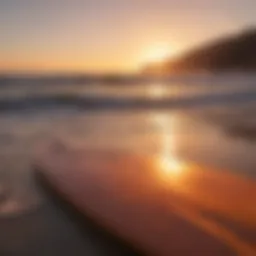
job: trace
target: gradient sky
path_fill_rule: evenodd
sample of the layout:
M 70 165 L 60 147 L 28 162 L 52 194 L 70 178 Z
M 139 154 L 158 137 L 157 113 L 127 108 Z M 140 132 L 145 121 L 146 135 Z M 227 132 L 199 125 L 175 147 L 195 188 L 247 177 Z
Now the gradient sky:
M 251 0 L 108 0 L 0 0 L 0 31 L 2 35 L 0 53 L 0 72 L 18 71 L 31 72 L 69 71 L 106 72 L 118 71 L 123 73 L 135 70 L 150 58 L 158 48 L 163 48 L 173 54 L 177 54 L 203 42 L 256 24 L 256 0 Z

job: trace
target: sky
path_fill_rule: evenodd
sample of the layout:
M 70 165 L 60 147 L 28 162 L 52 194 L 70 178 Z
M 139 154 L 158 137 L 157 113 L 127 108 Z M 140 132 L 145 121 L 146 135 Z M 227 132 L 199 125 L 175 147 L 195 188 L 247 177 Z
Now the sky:
M 256 0 L 140 0 L 0 0 L 0 30 L 1 36 L 0 45 L 0 72 L 94 72 L 98 73 L 105 72 L 119 72 L 123 73 L 135 71 L 148 62 L 169 56 L 174 56 L 205 42 L 256 24 Z

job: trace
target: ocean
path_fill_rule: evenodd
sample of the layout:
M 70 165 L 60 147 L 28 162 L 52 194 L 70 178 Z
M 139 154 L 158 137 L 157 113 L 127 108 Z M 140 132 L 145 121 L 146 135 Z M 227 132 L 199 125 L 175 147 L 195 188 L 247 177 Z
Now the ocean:
M 159 154 L 165 150 L 173 157 L 183 161 L 231 172 L 254 179 L 256 178 L 255 166 L 256 138 L 256 74 L 222 74 L 218 75 L 184 76 L 173 77 L 163 80 L 151 79 L 128 82 L 110 82 L 98 81 L 84 82 L 61 79 L 19 78 L 1 82 L 0 89 L 0 203 L 4 202 L 4 207 L 0 208 L 0 214 L 15 214 L 40 204 L 40 194 L 33 178 L 32 162 L 35 155 L 47 142 L 57 141 L 71 147 L 92 150 L 104 150 L 131 152 L 138 154 L 154 155 Z

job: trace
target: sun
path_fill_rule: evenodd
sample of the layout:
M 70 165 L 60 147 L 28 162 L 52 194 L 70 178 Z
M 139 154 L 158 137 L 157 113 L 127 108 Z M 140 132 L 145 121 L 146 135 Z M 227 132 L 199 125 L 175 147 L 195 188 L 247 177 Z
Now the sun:
M 144 62 L 151 63 L 162 63 L 166 60 L 172 56 L 172 49 L 169 45 L 165 44 L 158 44 L 160 45 L 156 45 L 149 48 L 145 54 Z

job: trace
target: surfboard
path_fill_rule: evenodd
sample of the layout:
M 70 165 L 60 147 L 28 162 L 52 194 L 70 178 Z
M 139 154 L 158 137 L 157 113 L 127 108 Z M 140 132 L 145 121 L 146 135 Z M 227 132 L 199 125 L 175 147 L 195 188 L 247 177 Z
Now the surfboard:
M 83 214 L 88 215 L 103 228 L 139 249 L 147 255 L 165 256 L 176 255 L 202 255 L 206 256 L 237 255 L 256 255 L 256 251 L 254 247 L 255 241 L 244 239 L 238 231 L 237 226 L 245 228 L 255 228 L 256 210 L 253 203 L 256 192 L 256 187 L 254 182 L 234 176 L 228 173 L 224 173 L 202 169 L 198 167 L 180 166 L 175 165 L 169 166 L 160 161 L 159 157 L 138 155 L 124 152 L 94 151 L 69 149 L 60 147 L 48 147 L 35 158 L 36 171 L 40 173 L 57 193 Z M 253 233 L 254 240 L 256 233 Z

